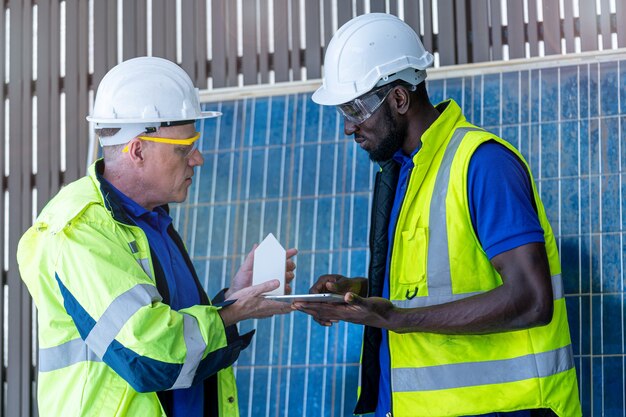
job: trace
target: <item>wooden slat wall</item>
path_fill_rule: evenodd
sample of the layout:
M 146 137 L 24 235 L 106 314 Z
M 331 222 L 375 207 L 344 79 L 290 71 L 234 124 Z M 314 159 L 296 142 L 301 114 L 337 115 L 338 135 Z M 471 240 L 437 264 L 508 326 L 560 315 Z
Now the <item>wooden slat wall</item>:
M 9 24 L 9 77 L 8 90 L 9 106 L 8 110 L 9 140 L 8 215 L 9 219 L 8 242 L 10 248 L 15 248 L 22 232 L 30 222 L 32 164 L 32 88 L 31 84 L 32 64 L 33 9 L 30 0 L 11 0 L 8 4 L 11 10 Z M 8 338 L 7 391 L 6 404 L 8 416 L 30 416 L 33 408 L 32 391 L 33 365 L 31 361 L 31 302 L 26 290 L 21 283 L 14 256 L 10 256 L 8 263 L 8 313 L 9 319 Z
M 0 131 L 8 140 L 8 146 L 0 145 L 0 161 L 3 179 L 0 200 L 1 220 L 8 209 L 9 228 L 0 220 L 0 248 L 4 254 L 5 238 L 8 242 L 9 262 L 2 269 L 2 284 L 8 286 L 9 304 L 0 296 L 0 319 L 11 324 L 2 332 L 0 381 L 6 382 L 7 391 L 0 390 L 0 416 L 30 416 L 38 414 L 32 402 L 34 373 L 31 319 L 31 301 L 19 278 L 15 257 L 17 242 L 32 220 L 32 212 L 38 212 L 62 185 L 83 175 L 87 164 L 89 129 L 85 117 L 89 110 L 90 97 L 106 72 L 121 60 L 146 54 L 163 57 L 178 62 L 191 76 L 199 88 L 217 88 L 321 78 L 323 53 L 336 29 L 353 17 L 368 12 L 399 13 L 421 36 L 426 49 L 438 54 L 440 66 L 567 53 L 626 47 L 626 2 L 617 0 L 615 13 L 610 13 L 610 0 L 600 0 L 598 9 L 595 1 L 579 0 L 561 2 L 529 0 L 526 12 L 522 1 L 480 0 L 287 0 L 186 0 L 179 2 L 167 0 L 4 0 L 0 26 L 0 80 L 4 81 L 0 94 Z M 5 160 L 10 160 L 10 174 L 5 176 Z
M 8 179 L 6 175 L 4 166 L 5 156 L 4 136 L 6 127 L 5 112 L 5 100 L 7 97 L 6 85 L 4 81 L 6 77 L 5 65 L 0 65 L 0 79 L 2 82 L 2 87 L 0 90 L 0 133 L 2 140 L 0 143 L 0 173 L 2 180 L 2 186 L 0 190 L 0 213 L 4 220 L 5 208 L 5 194 L 8 190 Z M 8 329 L 3 327 L 0 339 L 0 382 L 4 383 L 8 380 L 6 370 L 8 366 L 5 356 L 5 341 L 8 336 Z M 0 15 L 0 56 L 5 57 L 7 52 L 6 47 L 6 9 L 3 9 Z M 3 259 L 0 274 L 0 289 L 4 295 L 6 293 L 8 280 L 7 274 L 8 268 Z M 0 220 L 0 248 L 2 253 L 5 253 L 5 247 L 4 238 L 8 232 L 5 228 L 5 222 Z M 5 323 L 5 298 L 3 295 L 0 299 L 0 322 Z M 6 394 L 4 388 L 0 392 L 0 410 L 3 410 L 6 403 Z

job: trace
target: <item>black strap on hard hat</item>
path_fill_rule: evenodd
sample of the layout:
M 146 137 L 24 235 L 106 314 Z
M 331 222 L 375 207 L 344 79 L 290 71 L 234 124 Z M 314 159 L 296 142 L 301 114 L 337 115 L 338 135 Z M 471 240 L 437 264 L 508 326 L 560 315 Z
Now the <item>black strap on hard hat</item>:
M 184 125 L 191 124 L 195 123 L 195 120 L 182 120 L 180 121 L 161 122 L 161 123 L 159 127 L 168 127 Z M 158 128 L 154 127 L 146 127 L 145 133 L 154 133 L 156 132 Z

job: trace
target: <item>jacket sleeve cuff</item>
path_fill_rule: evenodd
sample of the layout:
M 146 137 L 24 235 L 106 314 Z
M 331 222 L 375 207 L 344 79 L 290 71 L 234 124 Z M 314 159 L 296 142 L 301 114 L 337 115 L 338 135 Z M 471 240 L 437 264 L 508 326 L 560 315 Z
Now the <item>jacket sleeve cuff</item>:
M 240 350 L 246 349 L 250 343 L 255 332 L 255 329 L 243 335 L 239 335 L 238 330 L 236 324 L 224 327 L 228 345 L 231 345 L 238 341 L 241 343 Z M 224 288 L 213 298 L 212 302 L 212 306 L 224 308 L 232 304 L 237 300 L 225 300 L 225 294 L 229 288 Z

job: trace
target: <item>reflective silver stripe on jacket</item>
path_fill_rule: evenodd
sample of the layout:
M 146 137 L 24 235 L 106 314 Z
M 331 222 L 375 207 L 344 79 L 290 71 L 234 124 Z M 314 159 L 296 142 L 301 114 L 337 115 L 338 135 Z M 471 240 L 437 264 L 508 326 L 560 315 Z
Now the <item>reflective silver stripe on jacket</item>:
M 394 391 L 401 392 L 440 390 L 483 385 L 498 384 L 545 377 L 569 370 L 574 367 L 571 345 L 554 350 L 510 359 L 443 365 L 419 368 L 401 368 L 391 369 Z
M 412 299 L 396 300 L 392 300 L 392 302 L 396 307 L 403 308 L 411 308 L 424 307 L 436 305 L 454 301 L 470 297 L 481 293 L 483 292 L 469 292 L 471 293 L 455 294 L 436 296 L 432 296 L 416 297 Z M 551 277 L 552 279 L 553 300 L 558 300 L 564 297 L 562 278 L 561 274 L 558 274 Z
M 161 297 L 154 286 L 146 284 L 139 284 L 114 299 L 89 333 L 85 340 L 90 349 L 99 357 L 103 357 L 106 351 L 119 332 L 126 323 L 139 309 L 150 304 L 155 301 L 161 301 Z
M 453 159 L 466 133 L 481 129 L 475 128 L 459 128 L 454 133 L 446 149 L 435 180 L 434 190 L 430 204 L 429 233 L 429 239 L 427 259 L 427 270 L 428 292 L 429 296 L 440 297 L 447 297 L 452 296 L 451 276 L 449 260 L 448 237 L 446 217 L 447 212 L 446 201 L 450 179 L 450 172 Z
M 38 366 L 40 372 L 48 372 L 67 367 L 77 363 L 89 361 L 94 362 L 102 362 L 101 358 L 91 351 L 82 339 L 78 338 L 57 346 L 48 348 L 39 348 L 39 362 Z
M 152 272 L 150 268 L 150 263 L 148 258 L 140 258 L 142 259 L 137 259 L 137 261 L 147 275 L 152 279 L 153 279 Z
M 176 381 L 170 389 L 188 388 L 193 382 L 197 368 L 202 358 L 206 348 L 206 344 L 203 338 L 196 318 L 187 314 L 183 314 L 184 324 L 184 335 L 186 346 L 187 354 L 180 373 Z

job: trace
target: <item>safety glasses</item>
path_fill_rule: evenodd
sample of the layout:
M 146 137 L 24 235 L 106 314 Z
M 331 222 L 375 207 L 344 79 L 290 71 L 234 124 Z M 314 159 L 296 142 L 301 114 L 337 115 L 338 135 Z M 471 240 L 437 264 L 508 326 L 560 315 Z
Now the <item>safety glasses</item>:
M 144 135 L 137 136 L 139 139 L 153 142 L 177 145 L 180 147 L 181 151 L 184 155 L 186 157 L 190 156 L 197 148 L 197 141 L 200 137 L 200 132 L 196 132 L 195 136 L 185 139 L 161 138 L 162 137 L 142 136 Z M 129 151 L 128 145 L 123 148 L 122 152 L 126 153 Z
M 381 105 L 395 86 L 394 84 L 388 84 L 377 89 L 371 91 L 347 103 L 341 104 L 336 106 L 338 110 L 346 119 L 355 124 L 360 124 L 367 120 Z

